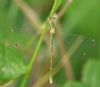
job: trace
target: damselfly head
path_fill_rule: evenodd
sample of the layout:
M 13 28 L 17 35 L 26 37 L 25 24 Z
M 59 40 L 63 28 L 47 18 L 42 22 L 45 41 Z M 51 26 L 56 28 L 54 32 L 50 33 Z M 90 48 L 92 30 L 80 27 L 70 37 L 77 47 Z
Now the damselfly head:
M 50 30 L 50 34 L 54 34 L 55 32 L 55 28 L 51 28 Z

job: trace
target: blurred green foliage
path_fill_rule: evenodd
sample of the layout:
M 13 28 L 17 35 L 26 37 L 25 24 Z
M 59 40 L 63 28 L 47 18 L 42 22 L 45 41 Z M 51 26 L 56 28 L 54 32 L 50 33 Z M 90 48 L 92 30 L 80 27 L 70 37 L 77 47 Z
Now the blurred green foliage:
M 26 71 L 26 66 L 24 65 L 22 57 L 18 51 L 19 50 L 17 50 L 10 46 L 11 47 L 6 47 L 2 44 L 0 44 L 0 85 L 8 82 L 9 81 L 10 81 L 17 78 L 21 75 L 25 73 Z
M 100 83 L 100 77 L 99 72 L 100 74 L 100 67 L 99 69 L 100 65 L 100 59 L 99 61 L 95 60 L 89 60 L 86 64 L 84 68 L 83 73 L 82 82 L 81 83 L 77 82 L 69 82 L 63 86 L 66 87 L 100 87 L 99 81 Z
M 61 31 L 66 51 L 72 46 L 77 37 L 81 35 L 85 37 L 84 41 L 83 42 L 77 50 L 72 56 L 70 60 L 73 68 L 73 71 L 75 78 L 78 82 L 74 81 L 72 82 L 68 82 L 68 78 L 66 77 L 66 73 L 63 67 L 60 70 L 55 76 L 54 78 L 55 84 L 56 84 L 61 87 L 100 87 L 99 82 L 100 82 L 99 75 L 100 71 L 99 66 L 100 68 L 100 63 L 98 59 L 100 58 L 100 33 L 99 35 L 100 29 L 100 0 L 73 0 L 73 2 L 69 8 L 68 7 L 67 11 L 62 18 L 60 22 L 62 27 Z M 13 80 L 19 77 L 23 74 L 25 74 L 27 65 L 28 64 L 37 44 L 37 42 L 39 38 L 39 36 L 37 32 L 26 15 L 20 7 L 18 7 L 18 6 L 14 0 L 0 0 L 0 85 L 5 83 L 11 80 Z M 54 2 L 53 0 L 24 0 L 29 6 L 31 8 L 35 10 L 38 15 L 40 19 L 40 21 L 44 22 L 48 16 L 51 10 L 52 6 Z M 44 42 L 41 47 L 38 55 L 40 58 L 38 64 L 40 67 L 37 66 L 33 68 L 35 72 L 35 69 L 39 68 L 41 71 L 38 73 L 40 77 L 37 77 L 38 81 L 42 76 L 41 73 L 43 73 L 47 71 L 49 67 L 48 62 L 47 63 L 48 59 L 49 52 L 45 42 Z M 60 49 L 57 46 L 56 37 L 55 40 L 55 50 L 57 51 L 55 55 L 55 62 L 56 60 L 55 66 L 58 64 L 62 66 L 61 61 Z M 61 8 L 62 8 L 66 1 L 67 0 L 62 0 L 61 5 L 57 12 L 59 12 Z M 4 72 L 5 70 L 5 66 L 7 69 L 5 73 L 2 72 L 2 68 Z M 87 62 L 88 58 L 91 62 Z M 84 65 L 86 69 L 83 69 Z M 94 60 L 91 61 L 91 59 L 96 59 Z M 16 44 L 18 45 L 16 48 Z M 16 65 L 16 69 L 15 67 L 14 65 Z M 35 73 L 33 72 L 33 74 L 37 74 Z

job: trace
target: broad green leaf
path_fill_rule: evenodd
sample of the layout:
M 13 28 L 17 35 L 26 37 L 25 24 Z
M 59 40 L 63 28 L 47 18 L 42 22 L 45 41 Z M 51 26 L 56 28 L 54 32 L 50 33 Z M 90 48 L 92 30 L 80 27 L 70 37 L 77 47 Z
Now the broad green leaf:
M 83 71 L 83 76 L 82 80 L 85 85 L 86 83 L 86 87 L 100 87 L 100 61 L 92 60 L 91 60 L 88 62 L 87 63 Z
M 63 87 L 84 87 L 81 83 L 75 82 L 70 82 L 66 83 Z
M 99 25 L 100 19 L 100 15 L 99 17 L 100 12 L 99 7 L 100 9 L 100 0 L 73 0 L 73 5 L 72 3 L 71 7 L 66 14 L 64 21 L 64 27 L 63 27 L 66 31 L 68 33 L 75 29 L 75 31 L 79 31 L 81 34 L 81 32 L 84 33 L 89 36 L 90 34 L 90 36 L 94 36 L 97 37 L 99 35 L 98 30 L 99 32 L 100 23 Z
M 54 79 L 57 84 L 61 87 L 64 85 L 62 84 L 65 84 L 67 80 L 66 73 L 64 69 L 63 68 L 56 74 Z M 61 59 L 56 60 L 59 61 Z
M 5 45 L 0 43 L 0 85 L 2 85 L 8 82 L 17 78 L 23 74 L 25 74 L 26 70 L 26 67 L 24 63 L 23 64 L 23 60 L 22 57 L 20 53 L 16 48 L 9 46 L 8 45 L 6 42 Z

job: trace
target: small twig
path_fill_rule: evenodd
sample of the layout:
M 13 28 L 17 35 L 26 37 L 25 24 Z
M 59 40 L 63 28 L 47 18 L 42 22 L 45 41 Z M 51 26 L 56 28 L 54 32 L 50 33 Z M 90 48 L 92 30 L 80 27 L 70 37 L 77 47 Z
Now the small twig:
M 73 80 L 74 79 L 73 70 L 72 70 L 72 66 L 69 59 L 71 57 L 71 55 L 73 55 L 77 48 L 79 47 L 78 45 L 80 45 L 83 42 L 84 38 L 81 36 L 76 39 L 76 41 L 73 43 L 72 47 L 68 50 L 67 54 L 65 55 L 65 47 L 64 47 L 64 43 L 62 38 L 60 30 L 61 28 L 59 23 L 56 23 L 56 28 L 57 28 L 57 36 L 56 37 L 57 37 L 57 39 L 61 53 L 62 58 L 64 56 L 64 58 L 60 60 L 62 60 L 62 63 L 64 67 L 66 72 L 66 71 L 67 77 L 69 80 Z M 64 55 L 65 55 L 65 56 Z
M 13 80 L 7 83 L 2 86 L 0 86 L 1 87 L 9 87 L 15 82 Z
M 67 53 L 66 56 L 65 53 L 66 52 L 65 49 L 64 44 L 61 34 L 60 29 L 61 29 L 59 25 L 59 24 L 56 23 L 56 27 L 57 29 L 56 34 L 57 40 L 61 54 L 61 59 L 62 65 L 64 66 L 66 73 L 66 77 L 67 75 L 68 80 L 74 80 L 74 77 L 71 63 L 70 62 L 68 59 L 69 59 Z M 64 57 L 64 61 L 63 61 L 62 57 L 64 56 L 65 55 L 65 56 L 67 58 L 65 59 Z M 64 63 L 65 60 L 66 61 L 68 62 L 66 63 Z
M 46 74 L 39 80 L 31 87 L 42 87 L 48 80 L 50 73 L 51 72 L 47 72 L 47 74 Z M 59 70 L 60 72 L 61 66 L 58 67 L 57 65 L 56 67 L 54 67 L 53 71 L 53 75 L 56 75 L 58 72 Z
M 65 49 L 63 41 L 60 30 L 61 29 L 60 25 L 59 20 L 65 13 L 71 4 L 72 2 L 72 0 L 66 0 L 66 3 L 59 12 L 58 14 L 57 12 L 56 18 L 57 16 L 57 20 L 55 20 L 55 25 L 57 29 L 57 35 L 56 35 L 59 46 L 61 53 L 62 58 L 64 56 L 64 54 L 67 59 L 66 58 L 65 61 L 67 60 L 67 61 L 66 65 L 63 60 L 64 59 L 60 59 L 62 60 L 62 64 L 65 68 L 67 76 L 67 77 L 69 80 L 73 80 L 74 78 L 73 71 L 72 70 L 72 66 L 69 60 L 68 61 L 68 55 L 66 55 L 65 54 Z
M 73 76 L 73 74 L 72 67 L 70 63 L 70 59 L 72 55 L 76 52 L 76 48 L 77 50 L 81 44 L 84 40 L 84 37 L 83 36 L 79 36 L 76 40 L 71 47 L 64 56 L 62 60 L 63 65 L 65 68 L 67 75 L 67 76 L 69 79 L 69 80 L 73 79 L 74 74 Z
M 73 0 L 66 0 L 66 2 L 64 6 L 62 8 L 57 14 L 57 18 L 60 19 L 66 12 L 70 6 L 72 4 Z
M 80 36 L 82 37 L 78 37 L 75 41 L 71 47 L 70 49 L 69 47 L 69 49 L 62 58 L 63 63 L 66 64 L 66 62 L 69 62 L 65 59 L 70 59 L 71 57 L 79 47 L 84 40 L 84 37 Z M 46 74 L 42 77 L 40 77 L 42 78 L 38 80 L 32 87 L 42 87 L 48 80 L 49 76 L 49 72 Z M 53 75 L 55 75 L 59 72 L 62 67 L 61 65 L 57 66 L 59 65 L 55 66 L 53 70 L 54 70 L 53 73 Z M 68 68 L 66 65 L 65 68 Z M 71 54 L 69 53 L 71 50 Z M 67 53 L 68 56 L 66 56 Z M 76 44 L 77 44 L 77 45 L 76 46 Z M 73 49 L 73 47 L 74 47 L 74 48 Z
M 55 1 L 51 11 L 52 13 L 51 12 L 47 19 L 45 25 L 43 33 L 42 33 L 38 42 L 35 50 L 33 54 L 30 62 L 28 67 L 28 71 L 25 76 L 20 86 L 21 87 L 25 87 L 26 84 L 29 77 L 31 73 L 32 68 L 36 58 L 41 45 L 46 33 L 48 29 L 48 26 L 53 14 L 54 14 L 56 10 L 55 9 L 56 4 L 57 4 L 56 0 Z M 16 1 L 17 1 L 18 0 L 16 0 Z M 24 3 L 24 5 L 25 5 L 25 4 Z M 48 19 L 49 19 L 49 20 L 48 21 Z
M 76 50 L 79 46 L 77 45 L 79 45 L 84 41 L 84 37 L 83 36 L 79 36 L 74 43 L 74 45 L 72 45 L 70 49 L 67 51 L 68 57 L 69 59 L 70 57 L 70 56 L 74 54 Z M 73 50 L 73 51 L 72 52 L 72 50 Z
M 16 3 L 24 13 L 29 20 L 30 20 L 32 25 L 34 28 L 39 30 L 41 27 L 41 22 L 38 16 L 34 10 L 28 6 L 28 4 L 21 0 L 15 0 Z
M 27 80 L 29 77 L 31 73 L 32 68 L 36 58 L 41 45 L 47 30 L 46 28 L 47 28 L 47 25 L 43 32 L 41 35 L 41 36 L 38 42 L 35 50 L 33 54 L 30 62 L 28 67 L 28 71 L 25 76 L 20 86 L 21 87 L 25 87 Z

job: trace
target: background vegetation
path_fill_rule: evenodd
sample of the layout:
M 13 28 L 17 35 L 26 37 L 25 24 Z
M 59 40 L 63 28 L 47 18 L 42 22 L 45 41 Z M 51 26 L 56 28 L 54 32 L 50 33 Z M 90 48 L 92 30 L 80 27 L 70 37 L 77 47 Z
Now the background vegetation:
M 58 7 L 55 8 L 53 13 L 51 14 L 56 14 L 55 26 L 56 32 L 54 38 L 53 36 L 54 42 L 54 49 L 53 72 L 54 82 L 53 84 L 49 84 L 49 79 L 48 81 L 49 76 L 50 60 L 50 38 L 49 31 L 48 29 L 45 33 L 44 27 L 45 27 L 48 20 L 47 20 L 53 6 L 54 2 L 54 0 L 0 0 L 0 87 L 100 87 L 100 53 L 100 33 L 99 35 L 100 29 L 100 0 L 59 0 L 57 1 Z M 44 34 L 41 33 L 44 32 Z

